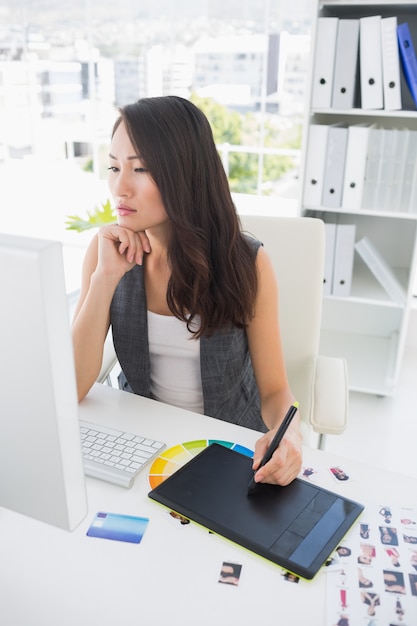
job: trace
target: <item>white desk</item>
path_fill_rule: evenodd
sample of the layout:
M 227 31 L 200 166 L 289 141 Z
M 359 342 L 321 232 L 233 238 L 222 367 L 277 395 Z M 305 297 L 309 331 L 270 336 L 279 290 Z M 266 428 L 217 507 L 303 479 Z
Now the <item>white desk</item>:
M 144 626 L 202 626 L 206 624 L 251 626 L 261 621 L 272 624 L 323 626 L 325 622 L 325 575 L 321 571 L 312 582 L 289 583 L 284 579 L 280 568 L 233 544 L 194 525 L 182 526 L 172 521 L 166 511 L 147 497 L 149 487 L 146 469 L 137 479 L 133 488 L 128 490 L 93 479 L 87 478 L 89 509 L 87 517 L 72 534 L 0 508 L 0 625 L 5 626 L 111 626 L 129 624 Z M 166 441 L 168 447 L 177 443 L 202 438 L 222 438 L 252 448 L 260 433 L 206 417 L 197 415 L 96 384 L 89 395 L 81 404 L 81 417 L 90 421 L 119 427 Z M 349 466 L 354 468 L 357 480 L 338 486 L 326 470 L 330 465 L 341 463 L 341 459 L 316 450 L 305 449 L 305 464 L 321 469 L 317 483 L 363 502 L 393 497 L 406 502 L 415 497 L 416 480 L 385 472 L 349 460 Z M 98 510 L 150 518 L 142 543 L 138 545 L 86 537 L 86 531 Z M 218 584 L 219 570 L 226 559 L 243 564 L 239 587 Z

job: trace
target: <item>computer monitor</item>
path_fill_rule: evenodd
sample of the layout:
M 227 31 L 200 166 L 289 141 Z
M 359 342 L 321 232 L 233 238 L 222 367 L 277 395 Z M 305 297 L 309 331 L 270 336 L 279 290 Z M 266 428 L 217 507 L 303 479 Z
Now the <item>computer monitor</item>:
M 62 248 L 61 243 L 0 233 L 0 506 L 68 530 L 73 530 L 87 514 L 87 502 L 81 448 L 74 362 L 64 275 Z

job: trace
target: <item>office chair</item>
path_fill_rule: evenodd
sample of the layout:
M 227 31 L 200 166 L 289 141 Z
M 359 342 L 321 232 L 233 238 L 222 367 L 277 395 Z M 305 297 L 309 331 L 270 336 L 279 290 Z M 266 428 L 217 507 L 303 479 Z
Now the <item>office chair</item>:
M 347 365 L 344 358 L 327 357 L 318 355 L 321 321 L 325 246 L 324 223 L 316 218 L 240 215 L 243 230 L 253 235 L 262 242 L 272 261 L 278 281 L 280 327 L 287 372 L 291 388 L 299 403 L 304 443 L 324 450 L 326 434 L 340 434 L 346 429 L 348 412 L 348 388 Z
M 291 388 L 300 405 L 302 429 L 305 444 L 324 449 L 326 434 L 341 434 L 346 427 L 348 410 L 348 386 L 346 361 L 342 358 L 318 356 L 322 303 L 324 252 L 324 223 L 316 218 L 241 215 L 242 228 L 262 241 L 272 261 L 278 281 L 280 309 L 280 325 L 287 371 Z M 109 333 L 105 346 L 101 371 L 97 381 L 111 383 L 110 374 L 117 361 L 112 344 L 111 332 Z
M 112 386 L 111 374 L 117 363 L 117 357 L 114 349 L 113 342 L 112 331 L 110 327 L 104 345 L 102 363 L 101 369 L 99 374 L 97 378 L 97 382 L 101 383 L 105 383 L 110 386 Z

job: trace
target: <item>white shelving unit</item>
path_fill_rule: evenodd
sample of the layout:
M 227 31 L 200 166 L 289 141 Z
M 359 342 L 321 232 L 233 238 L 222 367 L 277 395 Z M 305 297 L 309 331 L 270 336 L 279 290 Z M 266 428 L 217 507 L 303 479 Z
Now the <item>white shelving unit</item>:
M 318 217 L 329 223 L 356 225 L 355 242 L 364 237 L 369 238 L 391 268 L 406 294 L 404 305 L 391 299 L 363 261 L 355 251 L 351 290 L 347 297 L 325 296 L 323 304 L 323 319 L 320 354 L 345 357 L 348 363 L 350 386 L 352 390 L 384 396 L 394 394 L 403 353 L 411 304 L 416 262 L 417 222 L 417 206 L 404 210 L 396 206 L 385 206 L 384 210 L 363 208 L 363 204 L 354 210 L 345 210 L 342 205 L 335 207 L 311 205 L 306 200 L 305 187 L 308 183 L 308 154 L 311 125 L 331 126 L 337 124 L 347 127 L 360 124 L 369 126 L 375 124 L 382 129 L 407 129 L 417 132 L 417 111 L 401 71 L 402 110 L 362 109 L 360 100 L 355 100 L 352 108 L 336 109 L 331 106 L 324 108 L 313 108 L 314 77 L 316 50 L 319 45 L 319 18 L 359 19 L 368 16 L 397 17 L 398 23 L 408 22 L 413 40 L 417 46 L 417 2 L 406 2 L 318 0 L 317 4 L 316 19 L 313 25 L 309 98 L 305 127 L 302 171 L 301 214 Z M 328 55 L 334 51 L 328 46 Z

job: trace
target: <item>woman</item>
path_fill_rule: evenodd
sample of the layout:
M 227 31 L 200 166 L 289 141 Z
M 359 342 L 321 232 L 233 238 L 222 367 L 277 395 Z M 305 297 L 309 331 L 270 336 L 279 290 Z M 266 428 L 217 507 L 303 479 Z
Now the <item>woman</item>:
M 105 337 L 111 324 L 115 348 L 122 371 L 119 381 L 123 389 L 265 432 L 256 445 L 253 464 L 256 470 L 268 445 L 294 398 L 287 380 L 278 325 L 278 293 L 272 265 L 260 242 L 242 234 L 224 170 L 216 149 L 208 119 L 190 101 L 174 96 L 142 99 L 121 109 L 113 130 L 109 162 L 109 186 L 116 204 L 117 224 L 102 227 L 89 246 L 84 263 L 80 298 L 74 315 L 73 336 L 79 400 L 86 395 L 100 372 Z M 256 473 L 256 481 L 287 485 L 301 470 L 301 439 L 299 419 L 297 415 L 272 460 Z

